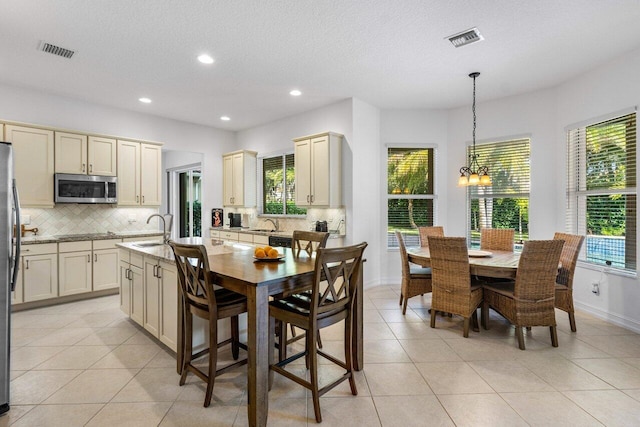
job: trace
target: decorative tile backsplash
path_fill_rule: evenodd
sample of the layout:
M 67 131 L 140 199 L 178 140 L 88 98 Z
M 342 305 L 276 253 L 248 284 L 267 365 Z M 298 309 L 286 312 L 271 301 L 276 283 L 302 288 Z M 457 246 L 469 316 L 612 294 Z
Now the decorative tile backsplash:
M 145 223 L 151 214 L 158 213 L 158 208 L 118 208 L 103 204 L 58 204 L 52 209 L 22 208 L 22 214 L 23 224 L 26 216 L 30 216 L 30 224 L 25 225 L 28 229 L 38 227 L 38 235 L 58 235 L 113 232 L 138 231 L 154 231 L 159 229 L 157 219 L 152 220 L 149 224 Z M 26 234 L 30 236 L 31 232 Z
M 342 235 L 346 234 L 346 213 L 344 208 L 325 209 L 319 208 L 308 208 L 306 218 L 302 219 L 265 215 L 267 216 L 258 216 L 256 208 L 238 208 L 234 210 L 225 210 L 225 216 L 227 212 L 236 212 L 242 214 L 242 225 L 252 228 L 269 228 L 273 225 L 269 222 L 264 222 L 269 217 L 278 218 L 279 227 L 281 231 L 306 230 L 315 230 L 315 225 L 316 221 L 327 221 L 328 229 L 331 232 Z M 225 226 L 228 221 L 225 217 Z

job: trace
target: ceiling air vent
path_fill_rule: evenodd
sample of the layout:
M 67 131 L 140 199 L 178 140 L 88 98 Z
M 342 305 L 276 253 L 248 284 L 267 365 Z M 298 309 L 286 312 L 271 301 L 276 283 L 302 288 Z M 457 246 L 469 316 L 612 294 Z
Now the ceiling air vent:
M 475 27 L 453 35 L 446 38 L 457 48 L 479 41 L 484 40 L 484 37 L 480 33 L 478 29 Z
M 66 58 L 70 58 L 74 55 L 75 51 L 64 48 L 45 42 L 41 42 L 39 46 L 39 50 L 48 53 L 52 54 Z

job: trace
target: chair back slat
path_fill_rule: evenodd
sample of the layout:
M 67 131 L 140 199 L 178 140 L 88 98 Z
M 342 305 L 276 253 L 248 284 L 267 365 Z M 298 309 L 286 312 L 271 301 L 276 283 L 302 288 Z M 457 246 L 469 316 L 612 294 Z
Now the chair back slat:
M 418 227 L 420 238 L 420 242 L 422 247 L 429 247 L 428 240 L 428 236 L 433 236 L 444 237 L 444 230 L 443 226 L 425 226 L 423 227 Z
M 572 288 L 574 275 L 579 253 L 586 237 L 580 235 L 576 235 L 558 232 L 554 233 L 554 240 L 563 240 L 564 244 L 560 258 L 560 262 L 561 266 L 556 277 L 556 283 L 565 285 L 570 289 Z
M 453 293 L 463 295 L 469 295 L 471 291 L 470 286 L 471 286 L 470 271 L 466 238 L 462 237 L 445 237 L 431 236 L 428 238 L 432 273 L 432 287 L 442 289 L 449 293 Z
M 396 229 L 395 233 L 398 243 L 401 260 L 402 270 L 402 274 L 403 280 L 408 280 L 410 276 L 410 268 L 409 264 L 408 257 L 404 240 L 402 233 Z
M 308 256 L 312 256 L 314 252 L 319 248 L 325 248 L 329 236 L 329 232 L 320 232 L 310 231 L 294 230 L 292 237 L 292 248 L 295 257 L 299 257 L 302 250 L 305 251 Z
M 168 242 L 173 251 L 178 272 L 178 280 L 182 294 L 186 301 L 200 305 L 209 306 L 210 310 L 215 310 L 216 304 L 215 293 L 213 290 L 213 282 L 210 271 L 206 249 L 203 245 L 190 245 Z
M 315 270 L 310 309 L 310 316 L 316 319 L 326 313 L 333 315 L 342 310 L 352 309 L 357 283 L 361 280 L 363 253 L 368 243 L 364 242 L 357 245 L 338 248 L 318 248 L 316 255 Z
M 560 257 L 563 247 L 564 241 L 560 240 L 537 240 L 525 242 L 520 258 L 515 282 L 514 297 L 519 300 L 533 302 L 549 300 L 552 308 L 555 297 L 555 283 Z
M 514 229 L 498 228 L 481 228 L 481 237 L 480 248 L 483 250 L 496 250 L 514 252 L 514 239 L 515 231 Z

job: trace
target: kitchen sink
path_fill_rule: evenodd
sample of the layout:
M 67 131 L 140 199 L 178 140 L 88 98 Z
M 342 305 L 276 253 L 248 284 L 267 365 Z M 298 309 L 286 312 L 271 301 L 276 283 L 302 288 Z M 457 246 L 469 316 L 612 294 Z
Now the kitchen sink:
M 141 242 L 139 243 L 133 243 L 134 246 L 141 247 L 147 247 L 162 246 L 165 244 L 161 242 Z
M 256 232 L 265 232 L 265 233 L 269 232 L 273 232 L 276 230 L 270 229 L 250 229 L 247 231 Z

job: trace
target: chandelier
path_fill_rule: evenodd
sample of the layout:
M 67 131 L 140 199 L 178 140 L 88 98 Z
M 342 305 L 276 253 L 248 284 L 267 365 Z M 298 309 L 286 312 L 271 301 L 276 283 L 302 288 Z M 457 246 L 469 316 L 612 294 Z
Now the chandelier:
M 478 156 L 476 152 L 476 78 L 481 74 L 478 72 L 474 72 L 468 75 L 473 79 L 473 102 L 472 106 L 473 118 L 473 128 L 472 153 L 468 155 L 468 164 L 460 168 L 460 176 L 458 182 L 458 186 L 490 186 L 492 183 L 489 174 L 489 170 L 487 166 L 480 166 L 478 162 Z

